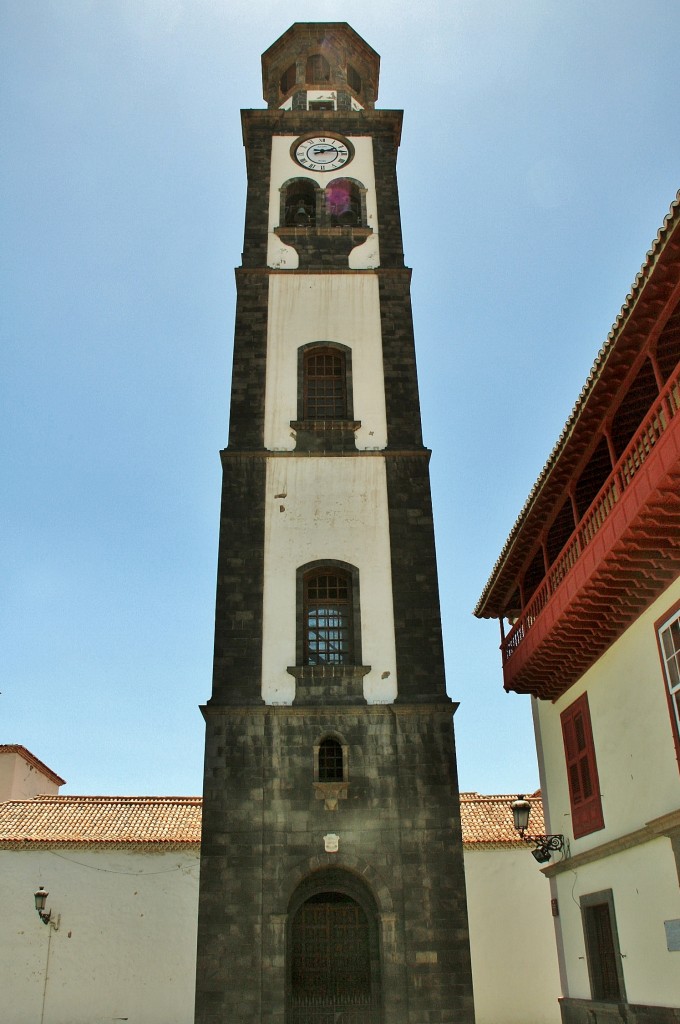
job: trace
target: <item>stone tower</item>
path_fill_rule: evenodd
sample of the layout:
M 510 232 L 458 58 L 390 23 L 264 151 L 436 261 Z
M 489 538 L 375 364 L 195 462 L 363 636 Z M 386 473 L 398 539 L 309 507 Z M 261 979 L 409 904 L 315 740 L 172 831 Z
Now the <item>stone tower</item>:
M 237 297 L 229 443 L 224 451 L 213 689 L 205 709 L 206 739 L 196 1024 L 428 1024 L 473 1021 L 466 906 L 452 719 L 455 706 L 446 695 L 428 467 L 429 452 L 422 443 L 410 299 L 410 271 L 404 266 L 396 176 L 402 112 L 375 109 L 380 58 L 346 23 L 294 24 L 261 58 L 266 109 L 242 112 L 248 179 L 244 250 L 236 275 Z

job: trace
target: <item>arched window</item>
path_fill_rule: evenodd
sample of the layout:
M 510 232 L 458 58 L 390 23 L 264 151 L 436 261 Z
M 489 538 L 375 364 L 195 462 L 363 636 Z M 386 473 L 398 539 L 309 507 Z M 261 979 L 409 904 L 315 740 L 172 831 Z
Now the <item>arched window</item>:
M 305 665 L 334 664 L 351 664 L 354 660 L 354 641 L 352 587 L 352 580 L 349 573 L 335 566 L 314 568 L 303 576 L 303 660 Z
M 348 64 L 347 69 L 347 82 L 350 87 L 355 93 L 361 93 L 362 83 L 361 78 L 358 72 L 353 66 Z
M 311 227 L 316 225 L 316 190 L 314 184 L 309 179 L 295 179 L 286 186 L 283 202 L 283 218 L 285 227 Z
M 296 79 L 296 65 L 292 63 L 286 70 L 281 77 L 280 82 L 280 91 L 284 96 L 295 85 Z
M 345 769 L 342 744 L 334 737 L 328 736 L 321 740 L 318 749 L 318 767 L 317 774 L 319 783 L 326 783 L 341 782 L 345 780 Z
M 316 54 L 308 57 L 306 65 L 306 84 L 327 84 L 330 79 L 330 66 L 328 61 L 322 54 Z
M 345 178 L 331 181 L 325 191 L 327 221 L 332 227 L 343 226 L 357 227 L 364 226 L 364 215 L 362 207 L 362 201 L 361 188 L 353 181 Z
M 348 419 L 347 364 L 345 351 L 329 347 L 314 347 L 303 351 L 303 376 L 302 419 L 315 421 Z

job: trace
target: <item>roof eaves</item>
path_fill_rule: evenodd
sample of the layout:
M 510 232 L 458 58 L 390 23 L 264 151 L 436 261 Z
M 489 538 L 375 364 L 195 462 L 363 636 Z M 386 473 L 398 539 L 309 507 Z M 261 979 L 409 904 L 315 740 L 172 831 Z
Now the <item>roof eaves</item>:
M 485 613 L 485 608 L 494 584 L 499 577 L 528 516 L 549 479 L 567 442 L 573 433 L 595 384 L 599 378 L 631 313 L 635 307 L 671 234 L 680 222 L 680 189 L 675 198 L 659 230 L 640 270 L 636 276 L 617 317 L 597 357 L 567 421 L 540 474 L 529 494 L 513 526 L 473 611 L 474 615 L 481 618 L 495 616 L 494 612 Z

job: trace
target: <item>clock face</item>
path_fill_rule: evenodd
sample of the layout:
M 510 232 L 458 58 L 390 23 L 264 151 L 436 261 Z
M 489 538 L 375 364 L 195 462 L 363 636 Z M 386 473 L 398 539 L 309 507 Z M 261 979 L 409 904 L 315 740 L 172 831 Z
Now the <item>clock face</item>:
M 292 153 L 295 159 L 302 167 L 316 171 L 333 171 L 342 167 L 350 161 L 353 155 L 350 151 L 349 144 L 336 137 L 327 135 L 302 139 L 292 146 Z

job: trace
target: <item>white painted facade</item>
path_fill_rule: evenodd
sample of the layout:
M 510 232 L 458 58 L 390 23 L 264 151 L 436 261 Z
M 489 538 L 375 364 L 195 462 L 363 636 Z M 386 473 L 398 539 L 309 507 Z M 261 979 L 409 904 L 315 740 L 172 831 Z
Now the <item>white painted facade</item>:
M 531 856 L 529 846 L 487 847 L 465 847 L 464 856 L 469 922 L 476 1024 L 560 1024 L 559 1004 L 560 986 L 553 921 L 550 905 L 550 887 Z
M 17 849 L 0 851 L 2 914 L 0 918 L 0 1018 L 8 1024 L 104 1024 L 125 1019 L 134 1024 L 191 1024 L 193 1017 L 199 858 L 197 845 L 169 851 L 72 847 L 56 850 Z M 464 849 L 477 1024 L 558 1024 L 558 980 L 547 885 L 527 850 L 512 847 Z M 40 883 L 49 891 L 48 906 L 60 918 L 58 931 L 42 924 L 33 906 L 33 893 Z
M 626 994 L 628 1003 L 680 1007 L 680 951 L 668 951 L 664 921 L 680 919 L 680 893 L 678 870 L 670 839 L 662 830 L 680 826 L 680 779 L 654 624 L 680 599 L 680 580 L 676 580 L 557 702 L 534 701 L 534 706 L 547 828 L 567 837 L 572 859 L 569 870 L 560 873 L 559 864 L 547 870 L 559 902 L 565 996 L 587 999 L 592 998 L 585 955 L 585 939 L 579 899 L 585 895 L 612 889 Z M 583 694 L 587 692 L 605 827 L 575 840 L 573 835 L 560 714 Z M 578 858 L 587 851 L 593 859 Z
M 56 781 L 58 777 L 43 766 L 27 751 L 23 748 L 12 745 L 0 746 L 0 801 L 31 799 L 39 794 L 56 795 L 63 780 Z
M 397 689 L 388 512 L 384 459 L 378 455 L 346 459 L 291 457 L 268 460 L 266 490 L 262 673 L 264 701 L 273 704 L 291 703 L 295 695 L 295 680 L 286 670 L 296 662 L 296 569 L 312 561 L 330 559 L 351 563 L 359 570 L 359 578 L 363 664 L 372 668 L 364 678 L 364 694 L 369 703 L 386 703 L 395 700 Z
M 306 90 L 307 100 L 308 104 L 316 102 L 332 102 L 334 110 L 337 106 L 337 92 L 334 90 Z M 279 109 L 288 110 L 292 109 L 293 98 L 291 94 L 280 106 Z M 362 106 L 353 96 L 351 99 L 351 109 L 355 111 L 362 110 Z
M 269 291 L 264 445 L 270 451 L 292 451 L 295 446 L 295 435 L 291 424 L 298 416 L 298 360 L 300 347 L 312 343 L 339 343 L 351 350 L 354 419 L 362 422 L 355 435 L 358 450 L 375 450 L 384 448 L 388 442 L 384 391 L 382 343 L 377 278 L 372 274 L 346 275 L 297 274 L 293 275 L 277 274 L 270 277 Z
M 268 248 L 267 263 L 270 268 L 284 270 L 298 269 L 298 257 L 296 251 L 285 243 L 274 233 L 274 229 L 280 226 L 281 188 L 292 179 L 309 179 L 324 191 L 333 181 L 342 178 L 350 178 L 366 189 L 366 204 L 367 226 L 371 228 L 373 233 L 366 241 L 352 251 L 349 261 L 349 270 L 372 269 L 379 266 L 379 236 L 373 155 L 373 143 L 370 137 L 352 136 L 351 140 L 354 151 L 353 159 L 342 169 L 334 172 L 314 171 L 301 167 L 291 155 L 291 148 L 297 140 L 297 136 L 274 136 L 272 140 L 269 209 Z
M 102 1024 L 123 1020 L 145 1024 L 189 1024 L 193 1021 L 199 865 L 198 843 L 195 848 L 164 852 L 77 847 L 55 850 L 0 850 L 0 983 L 1 1001 L 0 1018 L 7 1024 Z M 59 920 L 58 930 L 43 924 L 34 908 L 33 893 L 40 884 L 49 891 L 47 905 Z
M 344 459 L 293 454 L 297 437 L 291 422 L 298 421 L 298 383 L 301 348 L 314 343 L 340 345 L 350 352 L 353 420 L 360 423 L 354 435 L 357 451 L 377 452 L 388 446 L 378 282 L 374 274 L 286 274 L 298 267 L 298 254 L 273 232 L 279 225 L 282 188 L 294 178 L 308 178 L 323 190 L 340 177 L 349 177 L 366 189 L 366 216 L 373 235 L 350 254 L 349 270 L 370 269 L 379 265 L 378 225 L 372 138 L 352 136 L 353 159 L 338 172 L 316 172 L 302 168 L 290 155 L 296 136 L 274 136 L 272 143 L 269 211 L 269 266 L 285 272 L 269 276 L 264 440 L 267 451 L 292 455 L 268 460 L 265 525 L 262 673 L 262 697 L 269 704 L 291 704 L 295 696 L 295 679 L 286 669 L 296 664 L 296 582 L 298 569 L 309 562 L 328 559 L 348 563 L 358 569 L 363 665 L 371 667 L 362 684 L 368 703 L 390 703 L 397 697 L 397 686 L 385 459 L 375 456 Z

